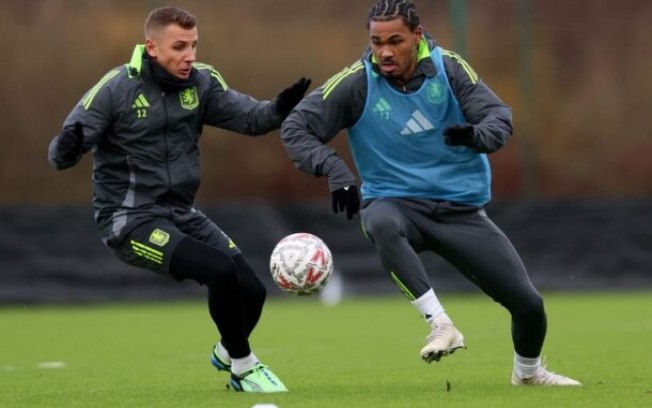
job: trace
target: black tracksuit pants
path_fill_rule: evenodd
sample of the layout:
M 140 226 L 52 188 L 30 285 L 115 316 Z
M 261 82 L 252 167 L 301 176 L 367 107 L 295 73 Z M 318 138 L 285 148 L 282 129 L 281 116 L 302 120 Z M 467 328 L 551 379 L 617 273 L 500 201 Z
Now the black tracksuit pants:
M 516 352 L 523 357 L 536 357 L 540 355 L 546 332 L 547 324 L 542 297 L 532 285 L 520 257 L 504 233 L 489 219 L 484 210 L 453 203 L 414 199 L 380 198 L 365 204 L 361 214 L 361 221 L 366 236 L 372 241 L 384 267 L 398 279 L 402 288 L 410 298 L 418 298 L 432 288 L 426 271 L 418 253 L 430 250 L 446 260 L 489 296 L 508 310 L 512 318 L 512 338 Z
M 209 313 L 221 336 L 221 342 L 233 358 L 244 358 L 251 352 L 248 340 L 249 336 L 259 321 L 266 296 L 266 289 L 238 248 L 224 232 L 201 212 L 196 210 L 174 213 L 171 218 L 154 217 L 149 221 L 137 226 L 120 238 L 106 243 L 113 254 L 125 263 L 157 272 L 172 277 L 177 280 L 193 280 L 207 287 Z

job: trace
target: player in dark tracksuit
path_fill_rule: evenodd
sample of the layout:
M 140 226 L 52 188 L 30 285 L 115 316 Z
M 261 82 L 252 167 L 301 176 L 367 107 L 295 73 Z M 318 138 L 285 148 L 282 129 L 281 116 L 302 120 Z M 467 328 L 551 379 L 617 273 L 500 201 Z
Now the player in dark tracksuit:
M 218 71 L 211 66 L 195 62 L 197 38 L 196 18 L 183 10 L 171 6 L 152 11 L 146 22 L 146 43 L 135 47 L 130 63 L 114 68 L 88 91 L 65 120 L 62 133 L 51 141 L 48 158 L 54 167 L 61 170 L 75 165 L 84 153 L 92 151 L 94 163 L 93 175 L 95 219 L 106 245 L 116 257 L 128 264 L 171 276 L 178 280 L 190 279 L 207 286 L 209 311 L 221 335 L 221 340 L 214 349 L 211 360 L 218 369 L 232 371 L 232 385 L 236 390 L 270 392 L 286 390 L 282 382 L 251 353 L 248 338 L 260 318 L 266 294 L 264 287 L 234 242 L 214 223 L 195 207 L 195 196 L 200 180 L 200 171 L 198 142 L 204 124 L 253 136 L 262 135 L 280 127 L 282 120 L 303 96 L 311 82 L 303 79 L 281 92 L 274 101 L 260 101 L 229 88 Z
M 288 117 L 282 126 L 282 138 L 287 151 L 296 167 L 315 176 L 327 176 L 335 212 L 345 211 L 350 220 L 360 207 L 355 177 L 346 164 L 327 143 L 342 129 L 348 129 L 349 144 L 360 177 L 362 200 L 361 221 L 364 233 L 372 242 L 390 276 L 433 328 L 420 357 L 427 362 L 435 361 L 464 346 L 464 337 L 455 327 L 435 294 L 418 253 L 425 251 L 435 252 L 456 267 L 461 273 L 509 311 L 512 317 L 512 335 L 515 351 L 514 384 L 534 384 L 575 385 L 577 381 L 549 372 L 542 367 L 540 357 L 546 331 L 546 318 L 542 297 L 531 284 L 524 266 L 508 238 L 488 217 L 484 209 L 490 198 L 490 168 L 486 155 L 500 149 L 512 134 L 511 110 L 491 90 L 459 55 L 440 47 L 422 30 L 414 4 L 408 0 L 380 0 L 369 11 L 370 48 L 360 60 L 347 67 L 305 98 Z

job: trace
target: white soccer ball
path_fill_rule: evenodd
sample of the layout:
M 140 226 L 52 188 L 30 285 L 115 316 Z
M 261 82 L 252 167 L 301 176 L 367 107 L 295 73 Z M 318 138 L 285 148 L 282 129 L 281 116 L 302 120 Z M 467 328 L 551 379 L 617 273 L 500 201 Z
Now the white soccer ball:
M 331 252 L 325 243 L 318 237 L 309 233 L 296 233 L 287 236 L 279 241 L 272 252 L 270 260 L 270 269 L 273 279 L 280 289 L 288 293 L 302 296 L 316 293 L 325 286 L 333 271 L 333 264 Z

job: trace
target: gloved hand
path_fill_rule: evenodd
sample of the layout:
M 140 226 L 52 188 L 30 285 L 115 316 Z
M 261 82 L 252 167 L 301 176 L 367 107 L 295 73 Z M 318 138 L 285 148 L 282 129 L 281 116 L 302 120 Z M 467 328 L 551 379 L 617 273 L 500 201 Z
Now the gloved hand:
M 72 161 L 78 158 L 81 154 L 82 148 L 82 144 L 84 137 L 83 130 L 83 126 L 81 122 L 75 122 L 74 125 L 65 127 L 59 135 L 58 142 L 56 147 L 57 155 L 62 161 Z
M 275 102 L 277 112 L 285 119 L 296 105 L 303 99 L 304 95 L 311 83 L 311 79 L 303 78 L 303 77 L 289 87 L 281 91 L 278 95 Z
M 457 125 L 450 126 L 444 129 L 443 133 L 446 144 L 450 146 L 457 146 L 461 145 L 469 147 L 474 147 L 475 145 L 476 139 L 473 125 L 467 124 Z
M 332 208 L 334 213 L 344 212 L 346 209 L 347 219 L 352 219 L 354 214 L 358 213 L 360 206 L 360 200 L 356 184 L 340 188 L 331 192 L 332 198 Z

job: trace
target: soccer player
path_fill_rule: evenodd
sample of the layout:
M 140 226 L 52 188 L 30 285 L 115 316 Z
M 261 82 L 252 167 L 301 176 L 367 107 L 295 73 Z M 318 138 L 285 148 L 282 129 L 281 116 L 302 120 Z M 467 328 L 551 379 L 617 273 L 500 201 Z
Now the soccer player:
M 458 55 L 437 45 L 421 26 L 415 5 L 410 0 L 380 0 L 370 8 L 367 21 L 370 45 L 363 57 L 334 76 L 300 102 L 282 125 L 282 140 L 296 168 L 317 176 L 327 176 L 334 212 L 345 212 L 349 220 L 361 209 L 355 175 L 327 143 L 342 129 L 348 129 L 349 143 L 361 181 L 362 208 L 360 215 L 364 233 L 373 244 L 387 272 L 432 328 L 420 356 L 428 364 L 464 347 L 464 337 L 453 323 L 435 294 L 418 252 L 432 251 L 451 263 L 467 278 L 510 312 L 512 320 L 512 338 L 515 350 L 512 384 L 579 385 L 577 381 L 547 370 L 542 364 L 540 357 L 546 331 L 546 316 L 542 298 L 530 281 L 523 263 L 507 237 L 488 217 L 484 209 L 490 198 L 490 169 L 487 155 L 501 148 L 512 135 L 511 111 L 478 76 L 468 63 Z
M 301 100 L 311 81 L 304 78 L 279 93 L 272 101 L 260 101 L 229 88 L 220 73 L 211 66 L 196 62 L 198 31 L 196 18 L 186 11 L 175 7 L 162 7 L 152 11 L 145 21 L 145 43 L 135 46 L 130 62 L 111 70 L 86 93 L 64 121 L 62 132 L 54 137 L 49 147 L 49 160 L 56 169 L 66 169 L 78 163 L 84 153 L 92 151 L 95 219 L 107 247 L 120 261 L 168 276 L 179 281 L 189 279 L 208 287 L 208 309 L 221 338 L 212 351 L 211 360 L 216 369 L 231 372 L 230 384 L 238 392 L 280 392 L 288 390 L 274 373 L 259 361 L 251 351 L 248 339 L 260 318 L 266 295 L 265 288 L 235 243 L 194 204 L 200 173 L 198 141 L 204 124 L 253 136 L 262 135 L 278 128 L 291 109 Z

